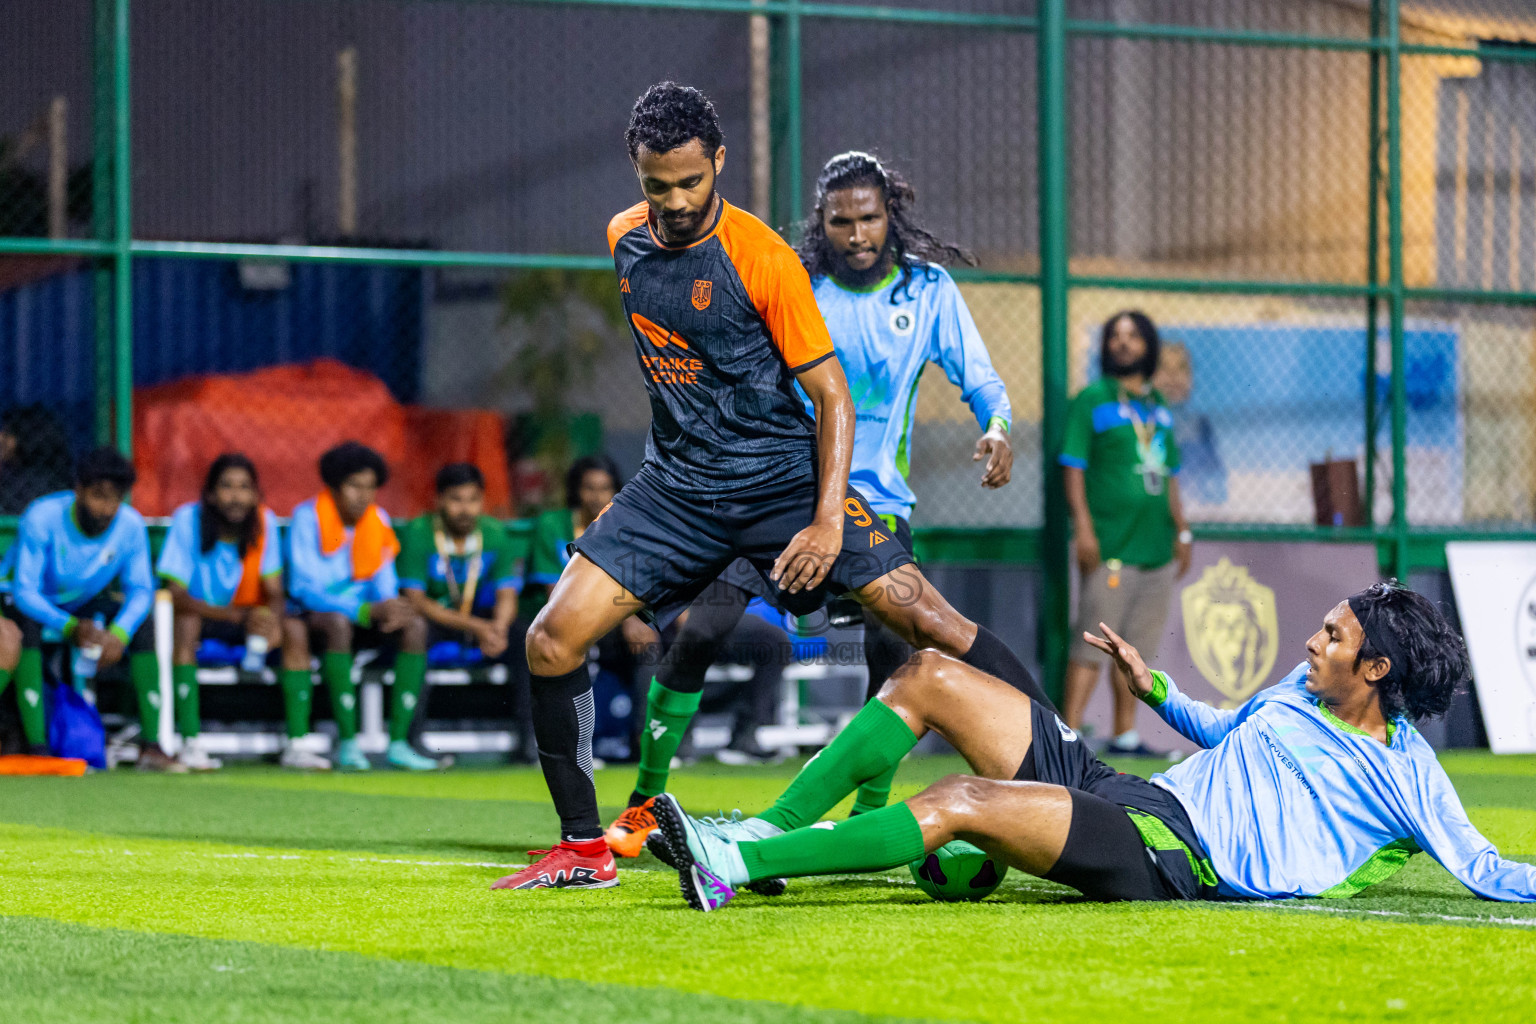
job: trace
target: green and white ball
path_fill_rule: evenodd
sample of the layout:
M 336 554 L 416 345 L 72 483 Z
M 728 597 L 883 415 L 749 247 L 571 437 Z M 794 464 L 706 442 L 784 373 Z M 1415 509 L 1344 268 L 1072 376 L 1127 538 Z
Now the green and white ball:
M 980 900 L 993 893 L 1001 884 L 1007 872 L 1007 867 L 976 846 L 965 841 L 955 840 L 910 863 L 909 868 L 918 887 L 935 900 L 950 902 Z

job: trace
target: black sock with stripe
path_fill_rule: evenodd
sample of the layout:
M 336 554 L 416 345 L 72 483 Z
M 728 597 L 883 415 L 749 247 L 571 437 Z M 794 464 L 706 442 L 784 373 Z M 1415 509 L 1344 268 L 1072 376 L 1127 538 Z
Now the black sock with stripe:
M 580 842 L 601 838 L 602 832 L 593 778 L 591 745 L 595 713 L 593 693 L 587 666 L 583 664 L 573 671 L 559 676 L 531 675 L 531 708 L 534 732 L 543 773 L 561 822 L 562 839 L 567 842 Z

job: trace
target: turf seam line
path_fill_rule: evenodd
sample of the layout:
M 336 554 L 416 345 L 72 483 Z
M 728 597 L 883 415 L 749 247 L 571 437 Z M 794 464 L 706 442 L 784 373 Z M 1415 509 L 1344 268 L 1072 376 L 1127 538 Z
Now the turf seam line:
M 1430 912 L 1382 910 L 1378 909 L 1331 907 L 1311 905 L 1263 903 L 1252 903 L 1253 907 L 1267 910 L 1320 912 L 1347 915 L 1360 915 L 1411 918 L 1425 918 L 1443 921 L 1494 924 L 1504 924 L 1527 927 L 1536 927 L 1536 918 L 1487 917 L 1448 915 Z

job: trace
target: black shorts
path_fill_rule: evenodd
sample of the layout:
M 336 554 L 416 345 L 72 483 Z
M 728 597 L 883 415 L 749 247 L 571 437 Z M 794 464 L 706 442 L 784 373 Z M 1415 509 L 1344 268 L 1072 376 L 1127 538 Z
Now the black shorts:
M 698 498 L 666 489 L 644 468 L 618 492 L 613 501 L 573 546 L 649 606 L 657 629 L 662 630 L 737 558 L 745 558 L 763 581 L 793 536 L 812 522 L 817 499 L 816 484 L 805 479 L 718 498 Z M 910 553 L 894 539 L 857 491 L 850 488 L 844 503 L 843 547 L 824 582 L 815 589 L 790 595 L 769 582 L 778 605 L 795 615 L 811 614 L 831 596 L 859 588 L 912 561 Z
M 780 610 L 787 610 L 780 601 L 785 596 L 776 584 L 758 572 L 751 562 L 744 558 L 737 558 L 718 577 L 719 581 L 735 587 L 754 597 L 759 597 Z M 884 521 L 888 527 L 894 522 L 893 538 L 916 565 L 910 525 L 906 519 L 898 516 L 877 516 L 877 521 Z M 826 594 L 823 587 L 824 596 L 829 598 L 834 595 Z
M 1216 898 L 1216 878 L 1188 816 L 1174 794 L 1140 777 L 1117 772 L 1096 758 L 1083 739 L 1052 711 L 1035 701 L 1032 707 L 1033 742 L 1015 778 L 1063 786 L 1071 791 L 1073 810 L 1067 842 L 1057 863 L 1045 877 L 1073 887 L 1094 900 L 1187 900 Z

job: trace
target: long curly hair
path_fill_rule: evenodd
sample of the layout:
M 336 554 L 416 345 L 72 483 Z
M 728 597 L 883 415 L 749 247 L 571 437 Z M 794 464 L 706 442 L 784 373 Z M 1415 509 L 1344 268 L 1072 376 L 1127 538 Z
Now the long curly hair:
M 850 151 L 833 156 L 824 166 L 817 180 L 814 211 L 801 225 L 801 241 L 796 248 L 802 262 L 812 279 L 831 274 L 837 258 L 824 229 L 823 218 L 828 196 L 832 192 L 859 187 L 878 188 L 884 201 L 889 224 L 887 241 L 900 275 L 897 287 L 892 290 L 891 302 L 896 304 L 898 293 L 907 292 L 915 271 L 920 270 L 931 280 L 935 273 L 921 264 L 930 263 L 945 265 L 958 262 L 974 266 L 977 261 L 971 253 L 959 246 L 940 239 L 914 219 L 915 189 L 898 171 L 886 167 L 873 155 L 860 151 Z
M 1465 642 L 1438 608 L 1428 599 L 1393 580 L 1373 585 L 1359 597 L 1376 627 L 1388 631 L 1406 659 L 1407 665 L 1392 665 L 1387 675 L 1375 685 L 1384 715 L 1389 719 L 1404 714 L 1411 720 L 1441 716 L 1449 709 L 1453 697 L 1469 675 L 1470 664 Z M 1364 639 L 1355 661 L 1356 669 L 1364 662 L 1389 655 L 1376 647 L 1369 639 Z

